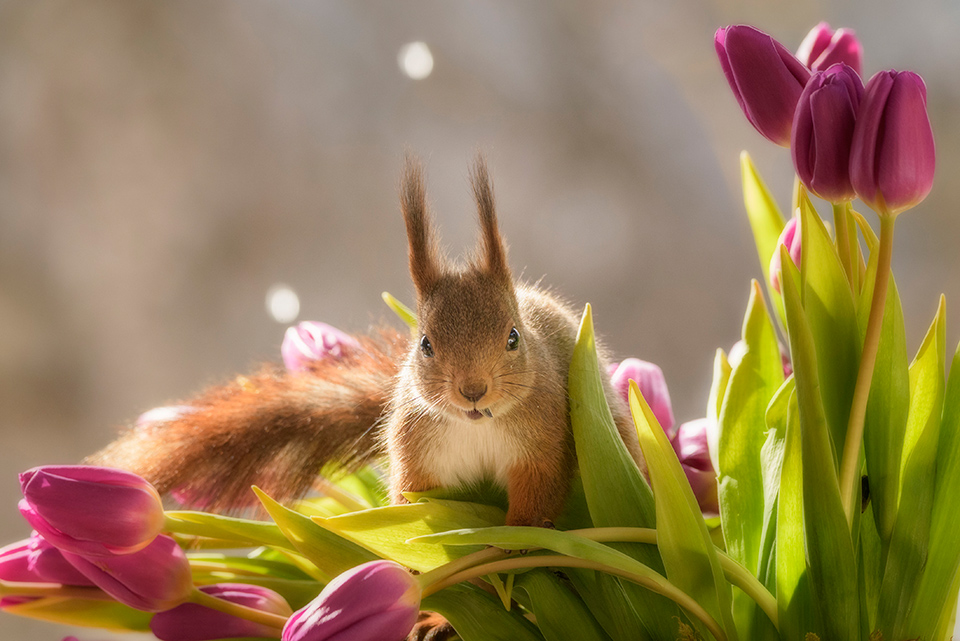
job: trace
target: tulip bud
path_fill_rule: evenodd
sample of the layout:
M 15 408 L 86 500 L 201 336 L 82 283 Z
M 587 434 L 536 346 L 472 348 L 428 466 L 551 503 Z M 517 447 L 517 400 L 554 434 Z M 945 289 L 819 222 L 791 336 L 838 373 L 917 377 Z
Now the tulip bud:
M 0 580 L 11 582 L 21 582 L 32 583 L 42 581 L 32 570 L 29 563 L 30 540 L 23 540 L 6 546 L 0 549 Z M 0 608 L 18 605 L 35 599 L 35 597 L 3 596 L 0 599 Z
M 750 26 L 736 25 L 719 29 L 715 35 L 715 46 L 723 71 L 736 98 L 748 120 L 764 137 L 781 146 L 789 146 L 794 113 L 801 93 L 810 76 L 810 71 L 778 42 L 768 35 Z
M 403 641 L 417 621 L 421 596 L 421 589 L 416 579 L 402 566 L 392 561 L 378 560 L 360 565 L 340 575 L 327 585 L 318 597 L 291 617 L 283 628 L 282 641 Z
M 156 614 L 150 621 L 151 632 L 162 641 L 205 641 L 219 639 L 250 637 L 276 638 L 278 632 L 275 628 L 220 612 L 195 603 L 185 603 L 172 609 Z M 271 590 L 259 586 L 243 584 L 215 584 L 202 586 L 198 589 L 212 596 L 248 607 L 286 617 L 292 615 L 292 610 L 283 597 Z
M 305 321 L 287 329 L 281 348 L 282 357 L 287 370 L 294 372 L 301 372 L 310 370 L 310 362 L 330 357 L 338 359 L 347 355 L 351 351 L 360 347 L 358 341 L 351 336 L 327 324 L 319 322 Z
M 38 533 L 34 532 L 29 541 L 29 568 L 37 575 L 37 581 L 77 586 L 93 586 L 93 582 L 88 579 L 67 561 L 60 550 L 41 537 Z
M 785 246 L 794 264 L 799 266 L 801 258 L 801 244 L 800 221 L 799 217 L 793 217 L 787 222 L 782 231 L 771 259 L 768 271 L 771 288 L 778 293 L 782 290 L 780 281 L 782 266 L 780 252 L 780 245 Z
M 664 431 L 669 433 L 675 422 L 668 388 L 661 368 L 653 363 L 634 358 L 628 358 L 618 364 L 611 364 L 608 370 L 613 388 L 629 403 L 629 381 L 634 380 Z
M 880 71 L 872 77 L 865 88 L 854 132 L 850 161 L 850 177 L 854 188 L 861 199 L 881 215 L 895 215 L 921 202 L 927 195 L 932 187 L 935 164 L 935 145 L 926 107 L 926 89 L 922 77 L 912 72 L 889 71 Z
M 185 602 L 190 596 L 193 589 L 191 572 L 188 560 L 183 551 L 172 538 L 160 534 L 148 546 L 134 553 L 114 556 L 98 556 L 88 557 L 64 551 L 63 555 L 66 560 L 98 587 L 118 601 L 133 608 L 149 612 L 159 612 L 170 609 Z
M 801 95 L 795 115 L 792 134 L 791 153 L 797 174 L 806 187 L 821 198 L 836 203 L 852 200 L 856 195 L 850 181 L 849 166 L 852 139 L 863 90 L 861 79 L 851 67 L 838 63 L 821 72 L 814 73 Z
M 162 529 L 164 522 L 163 508 L 157 491 L 141 477 L 122 470 L 89 466 L 47 466 L 30 469 L 19 476 L 24 497 L 19 504 L 20 511 L 29 523 L 48 541 L 62 550 L 92 556 L 133 553 L 146 547 Z
M 850 67 L 860 76 L 862 67 L 862 47 L 853 30 L 843 28 L 833 31 L 826 22 L 821 22 L 809 32 L 798 49 L 796 56 L 804 65 L 814 71 L 822 71 L 837 63 L 843 63 Z
M 719 514 L 716 473 L 711 462 L 708 443 L 708 432 L 712 425 L 712 420 L 703 418 L 681 424 L 672 440 L 672 444 L 704 516 L 710 517 Z

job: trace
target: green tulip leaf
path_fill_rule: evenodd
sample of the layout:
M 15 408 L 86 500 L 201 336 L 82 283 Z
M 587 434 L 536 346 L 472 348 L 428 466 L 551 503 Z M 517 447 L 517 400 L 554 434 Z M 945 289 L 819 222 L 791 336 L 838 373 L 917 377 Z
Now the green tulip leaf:
M 818 354 L 814 332 L 800 301 L 800 294 L 792 279 L 785 278 L 783 284 L 784 300 L 794 373 L 801 435 L 802 493 L 804 545 L 812 590 L 815 596 L 821 620 L 824 639 L 855 639 L 860 634 L 858 585 L 854 549 L 840 495 L 839 481 L 823 401 Z M 807 215 L 803 220 L 804 236 L 814 224 Z M 784 457 L 790 456 L 789 438 Z M 804 245 L 804 261 L 808 254 Z
M 383 300 L 392 311 L 406 324 L 412 329 L 416 329 L 417 325 L 417 320 L 416 315 L 412 310 L 397 299 L 388 292 L 383 292 L 381 296 Z
M 770 281 L 769 266 L 774 253 L 777 249 L 779 237 L 785 225 L 784 217 L 753 163 L 748 153 L 743 151 L 740 156 L 743 195 L 746 210 L 754 237 L 764 281 L 771 299 L 773 300 L 780 318 L 784 318 L 780 296 L 770 289 Z
M 195 511 L 165 511 L 165 531 L 179 534 L 220 539 L 234 542 L 243 546 L 252 546 L 265 545 L 289 549 L 295 549 L 276 524 L 262 521 L 249 520 Z
M 860 360 L 861 341 L 852 291 L 831 238 L 806 195 L 801 200 L 801 216 L 802 250 L 800 267 L 802 280 L 802 307 L 815 347 L 823 411 L 828 424 L 834 459 L 834 466 L 838 469 L 844 443 Z M 801 401 L 801 413 L 805 407 Z
M 714 372 L 710 392 L 708 398 L 706 417 L 715 424 L 719 423 L 722 405 L 732 370 L 726 354 L 722 349 L 717 349 L 714 364 Z M 719 461 L 719 430 L 708 431 L 708 446 L 712 465 L 714 470 L 718 470 L 720 466 Z
M 82 599 L 70 599 L 49 597 L 17 605 L 4 607 L 3 612 L 34 619 L 66 625 L 101 628 L 116 631 L 150 632 L 149 623 L 154 613 L 140 611 L 115 601 Z
M 475 550 L 449 549 L 431 544 L 407 542 L 424 535 L 464 528 L 480 528 L 504 524 L 505 513 L 497 508 L 479 504 L 435 499 L 428 499 L 421 502 L 373 509 L 331 518 L 314 518 L 314 522 L 326 530 L 346 539 L 383 558 L 389 558 L 417 571 L 427 571 Z
M 609 637 L 579 595 L 548 570 L 539 569 L 515 576 L 515 589 L 525 591 L 529 597 L 531 604 L 530 608 L 534 615 L 541 632 L 547 641 L 565 641 L 571 639 L 586 641 L 609 641 Z
M 526 619 L 516 610 L 506 611 L 497 597 L 472 584 L 461 583 L 435 593 L 423 599 L 422 608 L 440 613 L 450 621 L 462 641 L 545 641 L 535 625 Z
M 910 404 L 901 462 L 901 496 L 882 581 L 876 628 L 887 638 L 904 638 L 906 620 L 915 604 L 917 589 L 927 558 L 937 472 L 936 464 L 945 390 L 945 303 L 942 296 L 936 316 L 909 371 L 910 391 Z M 924 624 L 935 624 L 939 617 L 938 607 Z
M 289 541 L 287 548 L 291 546 L 314 564 L 319 572 L 317 579 L 327 582 L 343 572 L 365 562 L 376 560 L 378 556 L 348 540 L 324 529 L 313 522 L 311 518 L 285 507 L 272 499 L 258 488 L 254 487 L 254 491 L 268 513 Z
M 635 382 L 630 380 L 629 402 L 632 414 L 648 469 L 656 501 L 658 544 L 668 580 L 688 594 L 718 621 L 729 639 L 737 639 L 737 632 L 731 611 L 732 595 L 730 585 L 724 577 L 716 551 L 703 519 L 696 498 L 673 448 Z M 721 433 L 721 463 L 724 456 L 724 437 Z M 736 374 L 732 374 L 729 389 L 734 390 Z

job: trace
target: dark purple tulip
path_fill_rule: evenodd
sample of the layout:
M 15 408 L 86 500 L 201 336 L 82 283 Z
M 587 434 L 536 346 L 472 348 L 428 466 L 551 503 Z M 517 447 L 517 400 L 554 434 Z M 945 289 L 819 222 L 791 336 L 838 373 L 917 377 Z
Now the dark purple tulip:
M 780 246 L 785 246 L 794 264 L 799 267 L 802 249 L 801 245 L 800 218 L 794 217 L 787 222 L 782 231 L 771 259 L 768 271 L 771 288 L 779 293 L 781 289 L 780 277 L 782 268 Z M 729 360 L 732 364 L 734 353 L 732 348 Z
M 850 66 L 838 63 L 823 71 L 814 73 L 801 95 L 794 118 L 791 147 L 791 153 L 797 174 L 808 189 L 825 200 L 836 203 L 852 200 L 856 195 L 850 181 L 849 172 L 850 152 L 857 115 L 864 89 L 859 76 Z
M 159 612 L 173 608 L 187 601 L 193 589 L 192 578 L 189 563 L 183 551 L 172 538 L 160 534 L 148 546 L 137 552 L 123 555 L 86 557 L 68 552 L 62 552 L 66 560 L 97 586 L 118 601 L 133 608 L 149 612 Z
M 237 617 L 193 603 L 185 603 L 172 609 L 156 614 L 150 621 L 150 629 L 160 641 L 206 641 L 218 639 L 249 637 L 277 638 L 278 629 Z M 199 587 L 201 591 L 218 598 L 252 608 L 286 617 L 292 615 L 292 610 L 283 597 L 271 590 L 259 586 L 243 584 L 215 584 Z
M 719 29 L 715 35 L 715 46 L 723 71 L 736 98 L 748 120 L 764 137 L 781 146 L 789 146 L 794 113 L 801 93 L 810 76 L 810 71 L 782 45 L 767 34 L 752 27 L 742 24 Z
M 862 67 L 862 47 L 853 30 L 842 28 L 835 31 L 825 22 L 821 22 L 809 32 L 798 49 L 796 56 L 801 62 L 813 71 L 822 71 L 837 63 L 843 63 L 850 67 L 860 76 Z
M 608 370 L 614 389 L 629 403 L 629 381 L 634 380 L 664 431 L 669 433 L 675 422 L 669 392 L 664 375 L 660 367 L 653 363 L 634 358 L 628 358 L 618 364 L 611 364 Z
M 858 196 L 867 204 L 881 215 L 895 215 L 921 202 L 932 188 L 935 166 L 935 146 L 926 106 L 926 89 L 922 78 L 914 72 L 880 71 L 871 78 L 865 89 L 854 132 L 850 161 L 850 178 Z
M 338 576 L 308 605 L 294 613 L 283 628 L 282 641 L 403 641 L 417 622 L 421 597 L 421 589 L 416 579 L 402 566 L 392 561 L 378 560 L 360 565 Z
M 704 516 L 709 517 L 719 515 L 716 473 L 711 462 L 708 444 L 708 431 L 713 428 L 713 422 L 707 418 L 703 418 L 681 424 L 672 440 L 672 444 Z
M 305 321 L 287 329 L 281 348 L 282 357 L 287 370 L 294 372 L 301 372 L 309 370 L 311 362 L 326 358 L 341 358 L 360 346 L 356 339 L 336 328 L 321 322 Z
M 118 469 L 88 466 L 47 466 L 30 469 L 19 476 L 24 497 L 19 504 L 20 511 L 29 523 L 48 541 L 62 550 L 90 556 L 102 556 L 131 553 L 144 548 L 162 529 L 164 522 L 163 508 L 157 491 L 141 477 Z

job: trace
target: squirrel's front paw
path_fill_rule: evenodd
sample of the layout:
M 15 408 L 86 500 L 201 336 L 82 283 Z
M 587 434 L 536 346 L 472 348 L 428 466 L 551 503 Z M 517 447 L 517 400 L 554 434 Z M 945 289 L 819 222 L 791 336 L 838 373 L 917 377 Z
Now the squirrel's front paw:
M 449 622 L 441 615 L 434 612 L 421 611 L 417 622 L 407 637 L 407 641 L 446 641 L 455 637 L 457 633 Z

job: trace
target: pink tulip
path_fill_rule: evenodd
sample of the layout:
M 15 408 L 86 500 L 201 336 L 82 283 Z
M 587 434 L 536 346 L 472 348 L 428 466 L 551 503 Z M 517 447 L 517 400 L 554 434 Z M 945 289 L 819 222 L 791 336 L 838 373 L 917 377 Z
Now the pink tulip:
M 63 551 L 64 558 L 94 584 L 119 602 L 137 609 L 150 612 L 159 612 L 173 608 L 187 601 L 193 589 L 192 578 L 189 563 L 183 551 L 172 538 L 160 534 L 148 546 L 134 553 L 114 556 L 98 556 L 88 557 Z
M 351 336 L 334 327 L 321 322 L 305 321 L 287 329 L 281 348 L 282 357 L 287 370 L 294 372 L 309 371 L 311 362 L 326 358 L 341 358 L 349 354 L 351 350 L 359 349 L 359 342 Z
M 711 419 L 703 418 L 681 424 L 672 440 L 672 444 L 704 516 L 709 517 L 719 515 L 716 473 L 711 462 L 708 444 L 708 431 L 713 428 Z
M 791 154 L 797 174 L 803 183 L 810 191 L 824 199 L 834 203 L 851 201 L 856 195 L 849 178 L 849 161 L 856 118 L 864 88 L 858 74 L 849 66 L 838 63 L 821 72 L 815 72 L 801 95 L 794 118 L 791 145 Z
M 769 35 L 750 26 L 736 25 L 719 29 L 715 35 L 715 48 L 727 80 L 740 106 L 750 123 L 765 137 L 777 144 L 786 147 L 790 145 L 792 123 L 797 104 L 803 89 L 810 77 L 810 71 L 800 61 Z
M 895 215 L 921 202 L 932 188 L 935 166 L 935 146 L 926 106 L 926 87 L 921 77 L 913 72 L 899 72 L 891 70 L 878 72 L 867 83 L 858 115 L 853 137 L 850 161 L 850 177 L 857 194 L 867 204 L 881 215 Z
M 41 580 L 31 568 L 29 563 L 30 539 L 13 543 L 0 549 L 0 580 L 11 582 L 24 582 L 28 583 L 41 582 Z M 18 605 L 34 600 L 34 597 L 3 596 L 0 599 L 0 608 Z
M 629 402 L 629 381 L 634 380 L 664 431 L 669 433 L 675 422 L 668 388 L 661 368 L 653 363 L 634 358 L 628 358 L 618 364 L 610 364 L 608 371 L 613 387 L 623 398 Z
M 418 619 L 421 591 L 419 584 L 406 568 L 392 561 L 378 560 L 360 565 L 340 575 L 325 587 L 319 596 L 289 619 L 283 630 L 282 641 L 403 641 Z
M 64 557 L 61 551 L 41 537 L 38 533 L 34 532 L 29 540 L 29 567 L 37 576 L 39 581 L 66 585 L 81 586 L 93 586 L 93 582 L 88 579 L 71 565 Z
M 147 546 L 162 529 L 164 522 L 163 508 L 157 491 L 141 477 L 122 470 L 88 466 L 47 466 L 30 469 L 19 476 L 24 497 L 19 504 L 21 513 L 43 538 L 62 550 L 89 556 L 102 556 L 135 552 Z
M 794 216 L 787 222 L 782 231 L 770 261 L 769 270 L 769 281 L 772 289 L 778 293 L 782 290 L 780 281 L 782 268 L 780 247 L 785 245 L 794 264 L 799 267 L 801 258 L 801 238 L 799 218 Z
M 853 30 L 844 28 L 833 31 L 827 22 L 821 22 L 809 32 L 798 49 L 796 56 L 804 65 L 814 71 L 822 71 L 837 63 L 843 63 L 850 67 L 860 76 L 862 67 L 862 47 Z
M 219 639 L 250 637 L 276 638 L 278 629 L 243 619 L 193 603 L 185 603 L 174 608 L 157 614 L 151 619 L 150 627 L 155 636 L 162 641 L 205 641 Z M 259 586 L 244 584 L 213 584 L 199 587 L 201 591 L 218 598 L 252 608 L 286 617 L 292 615 L 292 610 L 283 597 L 271 590 Z

